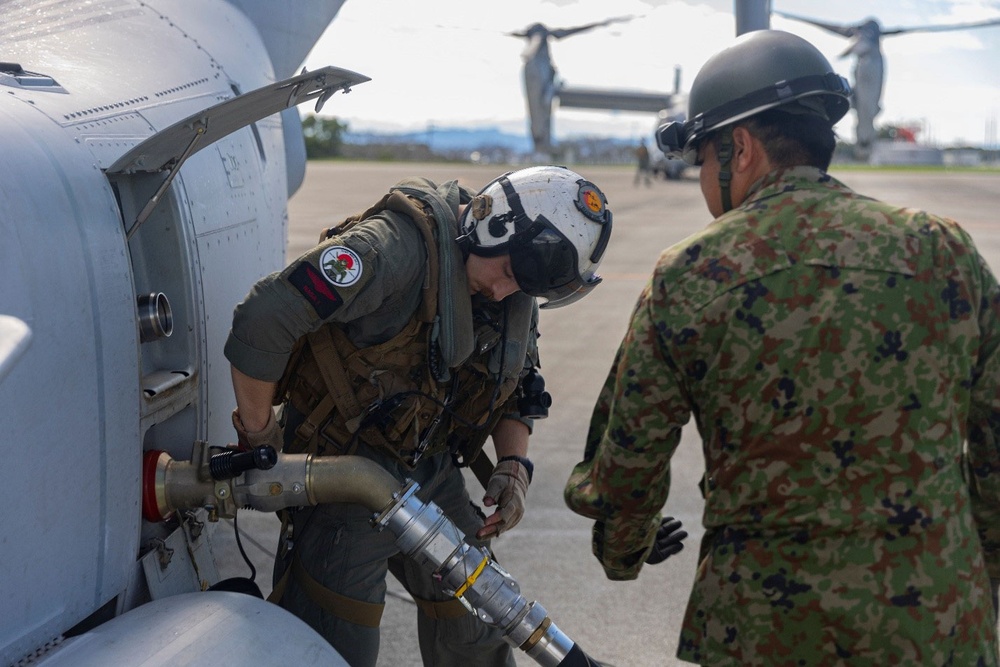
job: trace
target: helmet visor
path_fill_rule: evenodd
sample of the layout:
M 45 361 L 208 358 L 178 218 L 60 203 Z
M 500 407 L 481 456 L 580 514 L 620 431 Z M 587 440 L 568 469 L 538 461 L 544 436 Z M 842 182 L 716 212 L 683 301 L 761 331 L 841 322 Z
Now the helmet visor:
M 539 216 L 527 229 L 514 234 L 510 240 L 509 251 L 512 272 L 520 289 L 528 295 L 547 300 L 541 307 L 550 308 L 569 304 L 581 298 L 602 280 L 596 275 L 586 278 L 580 275 L 578 253 L 572 242 L 543 216 Z M 610 232 L 610 224 L 602 226 L 602 237 Z M 599 240 L 598 247 L 602 254 L 605 243 Z

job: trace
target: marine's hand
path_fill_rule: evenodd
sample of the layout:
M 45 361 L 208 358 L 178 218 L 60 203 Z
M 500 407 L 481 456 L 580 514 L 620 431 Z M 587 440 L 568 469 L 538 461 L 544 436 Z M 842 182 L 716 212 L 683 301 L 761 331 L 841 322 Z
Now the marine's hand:
M 647 564 L 655 565 L 680 552 L 683 548 L 683 541 L 687 536 L 686 531 L 681 530 L 682 522 L 671 517 L 663 517 L 655 538 L 652 550 L 645 560 Z
M 281 430 L 277 424 L 272 411 L 264 428 L 258 431 L 247 431 L 239 415 L 239 410 L 234 410 L 232 416 L 233 425 L 238 437 L 238 442 L 240 449 L 246 450 L 270 444 L 277 451 L 281 451 L 283 442 Z
M 490 478 L 483 501 L 484 505 L 488 507 L 497 506 L 496 511 L 486 519 L 484 526 L 476 533 L 479 539 L 488 539 L 512 528 L 519 522 L 524 513 L 526 493 L 530 478 L 527 468 L 518 461 L 510 459 L 502 459 L 496 466 Z

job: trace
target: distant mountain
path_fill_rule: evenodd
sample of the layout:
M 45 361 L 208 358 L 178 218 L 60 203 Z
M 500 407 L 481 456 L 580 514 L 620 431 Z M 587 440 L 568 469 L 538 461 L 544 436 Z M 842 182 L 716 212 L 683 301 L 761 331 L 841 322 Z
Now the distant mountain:
M 455 150 L 470 151 L 499 148 L 519 153 L 529 153 L 532 148 L 531 141 L 527 136 L 503 131 L 495 127 L 481 128 L 435 128 L 421 131 L 398 133 L 366 132 L 357 132 L 349 131 L 344 134 L 344 142 L 350 144 L 418 143 L 428 145 L 433 151 L 446 151 Z

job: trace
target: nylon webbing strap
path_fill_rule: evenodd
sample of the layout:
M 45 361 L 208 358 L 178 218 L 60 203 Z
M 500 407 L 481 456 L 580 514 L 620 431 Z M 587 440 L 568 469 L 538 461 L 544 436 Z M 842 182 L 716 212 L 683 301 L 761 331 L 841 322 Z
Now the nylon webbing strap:
M 308 335 L 309 343 L 326 388 L 340 413 L 345 416 L 362 416 L 363 409 L 356 395 L 333 339 L 334 331 L 332 327 L 324 326 Z M 374 444 L 389 451 L 394 451 L 386 440 L 382 433 L 371 428 L 366 437 Z M 337 329 L 337 334 L 344 335 Z
M 731 126 L 726 126 L 721 132 L 721 137 L 717 157 L 720 167 L 718 178 L 720 186 L 721 202 L 724 213 L 732 210 L 731 188 L 732 174 L 732 167 L 731 162 L 734 154 L 733 135 L 733 131 Z
M 435 238 L 432 230 L 436 223 L 421 200 L 414 196 L 409 196 L 400 191 L 394 191 L 386 201 L 387 208 L 394 211 L 405 214 L 415 221 L 415 225 L 421 234 L 427 254 L 427 265 L 428 269 L 425 279 L 425 285 L 422 292 L 422 300 L 416 315 L 423 322 L 432 322 L 437 314 L 438 286 L 439 276 L 438 271 L 440 264 L 439 260 L 438 243 Z M 426 204 L 427 209 L 432 208 Z
M 283 509 L 279 513 L 281 524 L 279 535 L 279 542 L 278 551 L 275 557 L 277 562 L 282 562 L 287 554 L 287 546 L 286 536 L 291 517 L 290 513 L 287 509 Z M 291 567 L 286 567 L 280 578 L 275 584 L 271 592 L 267 597 L 267 601 L 275 604 L 279 604 L 285 590 L 291 569 Z
M 333 397 L 328 392 L 305 419 L 301 425 L 296 429 L 296 436 L 300 438 L 303 442 L 308 442 L 313 436 L 318 428 L 332 412 L 335 406 Z
M 384 609 L 384 604 L 369 603 L 353 599 L 334 592 L 325 587 L 313 578 L 301 564 L 297 556 L 293 556 L 291 570 L 292 575 L 310 599 L 321 608 L 339 618 L 358 625 L 375 628 L 379 626 L 381 617 Z
M 490 477 L 492 476 L 495 466 L 485 451 L 480 450 L 477 456 L 470 462 L 469 466 L 484 489 L 488 488 Z
M 421 598 L 413 597 L 415 603 L 422 613 L 429 618 L 436 620 L 447 620 L 460 618 L 469 613 L 467 608 L 463 605 L 459 599 L 455 598 L 443 601 L 426 600 Z

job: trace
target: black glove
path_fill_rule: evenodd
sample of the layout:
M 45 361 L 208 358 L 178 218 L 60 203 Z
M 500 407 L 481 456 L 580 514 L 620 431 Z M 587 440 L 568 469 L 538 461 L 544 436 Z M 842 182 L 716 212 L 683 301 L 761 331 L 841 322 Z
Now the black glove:
M 655 537 L 652 550 L 646 559 L 646 564 L 655 565 L 680 552 L 684 546 L 682 540 L 686 538 L 688 534 L 681 529 L 682 522 L 671 517 L 664 517 Z

